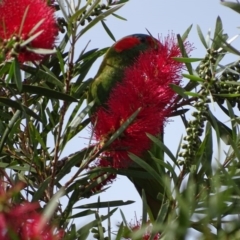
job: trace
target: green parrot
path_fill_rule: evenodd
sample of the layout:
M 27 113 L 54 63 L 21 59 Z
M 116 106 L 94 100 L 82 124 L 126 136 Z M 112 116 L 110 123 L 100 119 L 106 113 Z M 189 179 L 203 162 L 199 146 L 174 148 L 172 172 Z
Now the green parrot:
M 133 34 L 125 37 L 116 42 L 113 46 L 108 49 L 91 86 L 89 91 L 88 98 L 88 102 L 95 101 L 95 106 L 94 110 L 96 110 L 99 106 L 103 106 L 107 101 L 112 88 L 117 82 L 120 82 L 123 77 L 125 68 L 126 68 L 132 65 L 137 57 L 143 52 L 150 48 L 154 47 L 154 40 L 151 36 L 144 34 Z
M 94 100 L 95 104 L 90 113 L 90 115 L 94 114 L 99 107 L 107 107 L 106 104 L 112 89 L 115 85 L 123 79 L 124 74 L 124 70 L 132 65 L 138 56 L 143 52 L 152 48 L 156 47 L 157 40 L 152 37 L 152 36 L 144 34 L 134 34 L 125 37 L 116 42 L 113 46 L 108 49 L 96 75 L 89 89 L 88 98 L 88 103 Z M 138 166 L 134 166 L 133 170 L 139 170 L 139 177 L 134 177 L 128 176 L 141 196 L 142 196 L 142 190 L 144 189 L 148 206 L 148 212 L 150 217 L 156 218 L 161 206 L 162 201 L 157 198 L 158 193 L 164 194 L 164 190 L 162 186 L 154 179 L 147 179 L 141 178 L 141 171 L 146 171 Z M 146 153 L 143 159 L 155 169 L 157 169 L 148 153 Z

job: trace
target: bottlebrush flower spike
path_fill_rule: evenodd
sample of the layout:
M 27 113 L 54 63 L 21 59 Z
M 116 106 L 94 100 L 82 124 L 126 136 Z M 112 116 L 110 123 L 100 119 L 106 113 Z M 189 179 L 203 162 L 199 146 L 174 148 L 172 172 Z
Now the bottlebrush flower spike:
M 43 240 L 59 240 L 63 238 L 64 234 L 63 230 L 54 231 L 57 230 L 47 223 L 42 224 L 42 216 L 35 209 L 39 208 L 38 204 L 26 202 L 26 203 L 11 208 L 6 212 L 4 211 L 0 212 L 0 240 L 8 240 L 15 239 L 13 236 L 17 237 L 16 239 L 23 240 L 36 240 L 34 239 Z
M 136 110 L 141 109 L 139 113 L 132 123 L 127 128 L 102 154 L 96 165 L 105 167 L 107 158 L 110 167 L 118 168 L 123 168 L 128 166 L 131 161 L 128 155 L 128 151 L 140 157 L 144 152 L 150 149 L 151 145 L 151 140 L 147 137 L 146 133 L 157 136 L 163 131 L 163 127 L 172 110 L 171 105 L 177 94 L 170 88 L 169 84 L 174 84 L 179 85 L 181 81 L 181 74 L 184 64 L 173 60 L 173 57 L 178 57 L 182 55 L 176 41 L 174 35 L 170 35 L 163 41 L 159 40 L 156 44 L 157 47 L 144 52 L 138 57 L 133 65 L 126 69 L 122 82 L 118 84 L 112 90 L 106 107 L 101 107 L 95 114 L 94 119 L 96 123 L 93 130 L 96 141 L 101 147 L 107 141 Z M 188 52 L 192 47 L 187 43 L 184 44 Z
M 25 202 L 16 206 L 9 202 L 13 194 L 21 190 L 22 185 L 21 183 L 16 185 L 11 189 L 6 192 L 1 181 L 0 184 L 0 240 L 10 240 L 14 239 L 23 240 L 59 240 L 63 238 L 64 234 L 64 230 L 58 230 L 45 221 L 43 217 L 37 210 L 40 207 L 38 203 Z
M 31 61 L 37 61 L 42 59 L 44 55 L 35 53 L 30 50 L 33 48 L 52 49 L 58 33 L 58 30 L 54 15 L 54 10 L 52 7 L 48 6 L 46 1 L 42 0 L 3 0 L 0 4 L 0 35 L 2 52 L 5 51 L 7 60 L 13 55 L 17 55 L 20 62 Z M 40 35 L 33 39 L 27 46 L 21 47 L 20 44 L 28 39 L 39 32 Z

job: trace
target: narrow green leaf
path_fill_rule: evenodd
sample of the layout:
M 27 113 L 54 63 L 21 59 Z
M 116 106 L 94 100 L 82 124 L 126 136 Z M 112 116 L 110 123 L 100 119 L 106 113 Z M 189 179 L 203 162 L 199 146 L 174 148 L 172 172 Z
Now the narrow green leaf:
M 120 208 L 120 212 L 124 225 L 127 226 L 128 226 L 128 224 L 126 220 L 125 216 L 121 209 Z
M 230 43 L 220 36 L 219 37 L 221 40 L 221 47 L 228 52 L 234 54 L 238 56 L 240 56 L 240 51 L 232 46 Z M 231 69 L 230 70 L 231 72 Z
M 168 147 L 157 138 L 156 137 L 152 135 L 147 133 L 147 136 L 158 146 L 165 152 L 163 153 L 166 153 L 176 165 L 177 166 L 178 166 L 177 161 L 177 160 Z
M 221 45 L 221 38 L 223 34 L 223 27 L 222 22 L 220 17 L 218 15 L 216 22 L 215 30 L 214 35 L 213 41 L 212 44 L 212 49 L 216 49 L 217 50 Z
M 22 87 L 22 92 L 28 92 L 33 94 L 37 94 L 40 96 L 44 96 L 48 97 L 52 99 L 57 99 L 66 101 L 71 102 L 77 102 L 77 99 L 76 99 L 71 96 L 67 94 L 52 90 L 47 88 L 36 86 L 29 85 L 25 84 L 23 84 Z M 10 87 L 15 88 L 16 88 L 16 85 L 14 84 L 9 84 Z
M 56 49 L 51 49 L 37 48 L 26 47 L 26 50 L 30 52 L 32 52 L 36 54 L 40 54 L 45 55 L 54 54 L 56 53 Z
M 19 111 L 24 112 L 30 116 L 31 116 L 36 119 L 40 121 L 41 121 L 41 119 L 35 112 L 23 105 L 22 105 L 19 103 L 10 99 L 6 98 L 0 97 L 0 103 L 1 103 L 15 109 L 21 110 Z
M 75 207 L 74 208 L 76 209 L 81 208 L 79 209 L 84 208 L 98 208 L 96 209 L 100 208 L 115 207 L 127 205 L 134 203 L 136 201 L 130 201 L 132 200 L 124 201 L 121 200 L 117 201 L 108 201 L 102 202 L 90 203 Z
M 198 24 L 197 26 L 197 31 L 200 39 L 205 48 L 208 49 L 209 48 L 205 39 L 201 30 L 200 26 Z
M 162 186 L 164 186 L 164 183 L 163 185 L 162 180 L 156 171 L 148 164 L 140 158 L 137 156 L 131 153 L 128 154 L 131 159 L 144 169 L 151 174 L 154 179 Z
M 44 30 L 40 30 L 40 31 L 31 36 L 26 40 L 20 44 L 20 48 L 21 46 L 22 48 L 29 44 L 30 43 L 40 35 L 42 34 Z
M 91 228 L 96 227 L 98 223 L 98 221 L 96 220 L 93 221 L 85 225 L 78 230 L 79 237 L 80 237 L 79 239 L 86 239 L 85 235 L 86 236 L 87 236 Z M 110 211 L 107 215 L 101 216 L 101 220 L 103 221 L 107 219 L 111 216 L 113 215 L 113 214 L 117 209 L 118 208 L 114 208 L 114 209 Z M 84 238 L 83 237 L 84 235 Z
M 174 57 L 171 59 L 173 59 L 179 62 L 186 63 L 198 62 L 203 60 L 203 58 L 195 58 L 181 57 Z
M 71 23 L 76 22 L 79 18 L 84 12 L 87 8 L 88 6 L 88 4 L 86 4 L 86 5 L 76 11 L 69 19 L 69 23 Z
M 68 219 L 75 219 L 81 217 L 85 217 L 92 214 L 95 214 L 96 211 L 91 210 L 87 209 L 89 210 L 85 210 L 79 213 L 77 213 L 68 217 Z
M 177 33 L 177 38 L 179 47 L 181 51 L 183 57 L 188 58 L 188 57 L 183 41 L 180 35 L 178 34 Z M 185 64 L 189 73 L 192 75 L 193 74 L 193 70 L 191 64 L 192 63 L 189 63 L 185 62 Z
M 38 226 L 41 230 L 53 215 L 56 209 L 59 204 L 58 202 L 59 198 L 63 196 L 65 191 L 62 187 L 58 192 L 56 192 L 48 203 L 44 210 L 42 215 L 43 217 Z
M 40 200 L 44 195 L 43 195 L 45 190 L 47 189 L 51 180 L 51 177 L 50 177 L 46 179 L 45 179 L 43 183 L 42 183 L 34 194 L 32 200 L 32 202 L 35 202 Z
M 107 17 L 109 15 L 121 8 L 124 4 L 119 4 L 119 5 L 108 10 L 101 14 L 95 18 L 84 28 L 83 28 L 77 36 L 77 38 L 79 38 L 86 32 L 90 29 L 96 24 L 100 21 Z
M 189 97 L 185 94 L 185 89 L 184 89 L 181 87 L 177 85 L 173 84 L 169 84 L 169 85 L 177 94 L 186 99 Z
M 99 240 L 104 240 L 103 228 L 101 222 L 102 222 L 101 218 L 96 210 L 95 214 L 95 218 L 97 222 L 98 233 L 99 235 Z
M 230 94 L 214 94 L 214 96 L 224 97 L 229 98 L 235 98 L 240 96 L 240 94 L 232 94 L 228 93 Z
M 188 37 L 189 34 L 191 30 L 193 25 L 191 24 L 183 34 L 181 37 L 184 42 Z
M 77 165 L 79 166 L 84 159 L 84 158 L 86 154 L 91 152 L 94 148 L 94 146 L 90 146 L 90 147 L 82 149 L 82 150 L 75 153 L 66 158 L 66 164 L 65 162 L 64 166 L 59 172 L 56 177 L 56 178 L 55 182 L 59 182 L 63 177 L 67 175 L 67 173 L 69 173 L 72 167 Z
M 148 208 L 146 196 L 144 189 L 142 189 L 142 204 L 143 202 L 142 211 L 142 224 L 143 226 L 146 225 L 147 221 L 147 215 L 148 211 L 147 211 L 148 209 L 151 210 Z
M 220 136 L 223 141 L 224 141 L 226 145 L 229 145 L 230 143 L 231 136 L 232 132 L 230 128 L 229 128 L 215 117 L 211 112 L 212 111 L 208 111 L 207 117 L 211 124 L 215 130 L 217 135 L 217 138 L 218 140 Z
M 112 13 L 113 16 L 121 20 L 127 21 L 127 19 L 114 13 Z
M 21 92 L 22 90 L 22 79 L 21 75 L 20 66 L 18 60 L 15 58 L 12 64 L 13 64 L 14 68 L 14 80 L 16 84 L 18 91 Z
M 119 226 L 117 234 L 115 240 L 121 240 L 123 236 L 123 232 L 124 228 L 123 223 L 122 221 L 121 224 Z
M 102 25 L 109 36 L 113 41 L 117 41 L 116 40 L 114 36 L 111 31 L 105 23 L 104 20 L 101 20 Z
M 240 14 L 240 4 L 238 3 L 224 1 L 224 3 L 222 0 L 221 4 L 227 7 L 228 7 L 233 10 Z
M 133 113 L 121 126 L 110 138 L 104 145 L 102 148 L 103 149 L 107 148 L 111 143 L 121 135 L 134 120 L 137 117 L 138 113 L 142 110 L 140 109 L 139 109 Z
M 171 202 L 167 201 L 163 204 L 162 204 L 156 220 L 156 223 L 164 223 L 167 215 L 170 204 L 170 203 Z
M 186 74 L 182 74 L 182 76 L 193 81 L 198 82 L 204 82 L 205 80 L 199 77 L 200 76 Z
M 196 97 L 200 97 L 200 94 L 194 92 L 190 92 L 186 91 L 183 93 L 187 95 L 187 96 Z
M 43 66 L 44 70 L 40 69 L 36 69 L 30 66 L 23 65 L 21 68 L 26 72 L 32 74 L 34 78 L 34 80 L 39 81 L 43 79 L 46 81 L 51 83 L 59 87 L 61 87 L 62 90 L 64 86 L 64 85 L 47 67 Z

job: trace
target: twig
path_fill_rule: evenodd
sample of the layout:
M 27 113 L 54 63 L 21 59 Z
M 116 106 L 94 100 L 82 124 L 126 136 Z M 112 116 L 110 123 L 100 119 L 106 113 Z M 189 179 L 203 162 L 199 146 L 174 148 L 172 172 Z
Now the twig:
M 60 141 L 62 137 L 61 135 L 63 127 L 64 119 L 66 113 L 69 105 L 69 103 L 65 101 L 64 100 L 63 105 L 60 111 L 60 118 L 58 131 L 56 140 L 56 144 L 54 152 L 54 157 L 52 165 L 52 176 L 51 180 L 50 187 L 49 191 L 51 196 L 53 195 L 54 179 L 55 179 L 57 164 L 59 157 L 59 155 Z M 76 40 L 76 27 L 77 26 L 73 27 L 72 40 L 71 46 L 68 57 L 68 69 L 65 80 L 66 94 L 69 94 L 70 92 L 70 82 L 72 78 L 74 63 L 73 65 L 74 57 L 74 52 Z

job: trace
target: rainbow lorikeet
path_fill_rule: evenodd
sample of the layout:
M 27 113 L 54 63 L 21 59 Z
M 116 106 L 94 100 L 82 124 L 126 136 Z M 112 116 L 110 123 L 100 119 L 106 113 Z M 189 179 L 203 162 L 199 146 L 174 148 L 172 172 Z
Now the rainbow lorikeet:
M 90 102 L 94 100 L 95 104 L 90 113 L 91 116 L 93 116 L 99 108 L 107 108 L 107 102 L 112 89 L 116 84 L 121 82 L 124 76 L 125 70 L 133 65 L 139 55 L 150 49 L 155 48 L 158 41 L 149 35 L 143 34 L 134 34 L 125 37 L 121 39 L 111 46 L 106 53 L 104 58 L 96 75 L 89 89 L 88 102 Z M 145 179 L 141 178 L 141 172 L 144 172 L 146 170 L 133 164 L 128 167 L 139 170 L 139 176 L 131 176 L 126 174 L 132 182 L 136 188 L 140 195 L 142 195 L 142 190 L 146 191 L 145 192 L 150 215 L 156 218 L 161 206 L 161 201 L 157 197 L 159 193 L 163 195 L 164 190 L 163 186 L 158 183 L 155 179 Z M 149 164 L 153 162 L 149 154 L 147 152 L 142 158 Z M 155 163 L 152 163 L 152 167 L 154 168 Z

